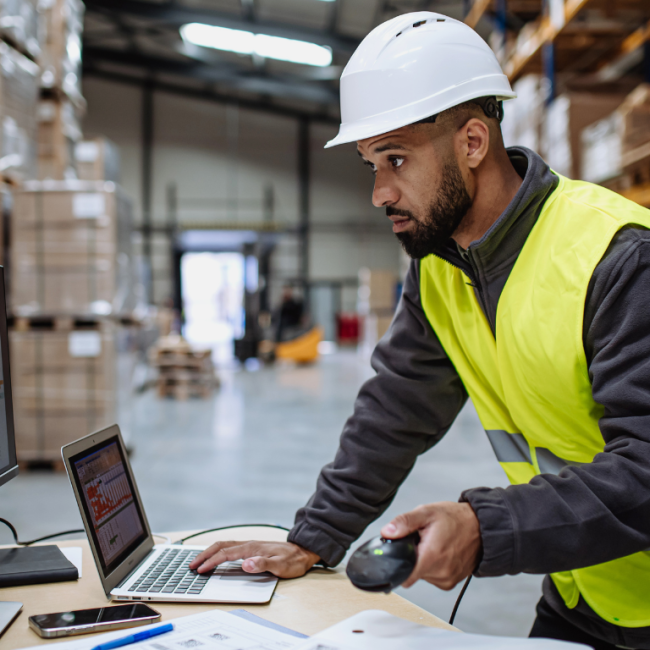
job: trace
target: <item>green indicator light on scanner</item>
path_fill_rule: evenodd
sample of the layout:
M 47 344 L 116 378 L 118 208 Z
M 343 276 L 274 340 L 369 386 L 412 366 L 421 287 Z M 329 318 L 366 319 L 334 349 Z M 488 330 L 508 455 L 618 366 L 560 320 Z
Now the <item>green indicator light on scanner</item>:
M 379 549 L 375 549 L 374 552 L 375 555 L 383 555 L 383 550 Z

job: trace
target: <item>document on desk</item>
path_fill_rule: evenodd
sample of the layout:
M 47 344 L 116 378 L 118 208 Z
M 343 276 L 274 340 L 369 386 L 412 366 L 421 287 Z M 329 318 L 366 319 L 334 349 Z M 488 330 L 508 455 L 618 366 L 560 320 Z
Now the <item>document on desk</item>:
M 472 650 L 579 650 L 588 646 L 545 639 L 528 639 L 469 634 L 433 628 L 401 619 L 379 610 L 369 610 L 360 613 L 311 637 L 292 650 Z
M 174 631 L 124 647 L 129 650 L 289 650 L 301 643 L 301 639 L 289 634 L 266 627 L 223 611 L 214 610 L 165 621 L 174 625 Z M 162 625 L 155 624 L 107 633 L 54 644 L 55 650 L 89 650 L 102 643 Z M 42 650 L 42 646 L 36 646 L 27 650 Z

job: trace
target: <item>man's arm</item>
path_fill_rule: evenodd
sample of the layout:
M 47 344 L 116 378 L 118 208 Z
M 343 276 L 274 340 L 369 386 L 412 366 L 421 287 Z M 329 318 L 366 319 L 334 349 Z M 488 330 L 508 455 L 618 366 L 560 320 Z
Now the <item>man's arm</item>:
M 345 424 L 335 460 L 324 467 L 318 479 L 316 491 L 307 504 L 297 512 L 295 524 L 288 540 L 317 553 L 325 564 L 332 566 L 340 562 L 351 543 L 358 538 L 366 527 L 383 513 L 392 501 L 398 488 L 410 472 L 417 457 L 438 442 L 448 430 L 468 397 L 463 384 L 428 322 L 421 306 L 419 294 L 419 262 L 412 262 L 404 284 L 404 290 L 397 312 L 388 332 L 376 347 L 372 357 L 372 365 L 377 374 L 363 385 L 355 403 L 354 413 Z
M 412 262 L 404 284 L 402 298 L 389 330 L 376 347 L 371 362 L 377 374 L 363 385 L 356 400 L 354 412 L 345 425 L 335 459 L 321 471 L 315 492 L 306 505 L 297 512 L 295 524 L 285 544 L 258 542 L 243 543 L 227 542 L 217 543 L 199 555 L 190 566 L 204 572 L 225 561 L 248 558 L 242 567 L 249 572 L 270 571 L 281 577 L 293 577 L 303 574 L 319 559 L 330 567 L 340 562 L 350 545 L 390 504 L 399 486 L 410 472 L 418 455 L 429 449 L 444 436 L 468 397 L 462 382 L 424 315 L 419 298 L 419 262 Z
M 594 399 L 605 408 L 605 413 L 599 424 L 606 446 L 589 465 L 566 467 L 558 476 L 546 474 L 535 477 L 530 483 L 501 489 L 477 488 L 464 492 L 460 499 L 469 503 L 479 519 L 484 554 L 476 575 L 489 576 L 520 573 L 548 573 L 590 566 L 647 549 L 650 545 L 650 365 L 650 231 L 629 227 L 617 235 L 592 277 L 586 304 L 584 338 Z

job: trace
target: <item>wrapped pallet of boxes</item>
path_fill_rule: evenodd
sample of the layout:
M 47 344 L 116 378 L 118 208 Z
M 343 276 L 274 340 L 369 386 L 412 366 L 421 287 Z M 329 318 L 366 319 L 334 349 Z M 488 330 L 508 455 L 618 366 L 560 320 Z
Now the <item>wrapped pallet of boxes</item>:
M 21 191 L 15 191 L 10 230 L 12 263 L 10 302 L 12 312 L 20 317 L 40 314 L 109 315 L 130 314 L 135 307 L 134 286 L 131 259 L 131 218 L 130 203 L 114 183 L 70 181 L 30 181 Z
M 0 43 L 0 171 L 5 179 L 15 182 L 19 182 L 36 177 L 36 117 L 38 90 L 39 67 L 32 61 L 5 43 Z
M 84 140 L 76 145 L 74 154 L 75 156 L 78 179 L 96 181 L 101 180 L 112 181 L 118 183 L 120 179 L 120 159 L 118 147 L 104 136 L 92 139 Z
M 39 100 L 38 109 L 38 179 L 69 180 L 78 178 L 76 166 L 75 148 L 81 139 L 81 130 L 79 119 L 78 110 L 72 102 L 66 99 L 50 99 Z
M 624 190 L 632 185 L 650 181 L 650 85 L 643 83 L 627 96 L 621 105 L 610 115 L 584 129 L 581 134 L 583 167 L 582 176 L 584 180 L 603 184 L 616 190 Z
M 635 185 L 650 183 L 650 84 L 644 83 L 637 87 L 627 98 L 621 108 L 624 124 L 621 149 L 621 162 L 624 173 L 628 176 L 630 184 Z
M 0 35 L 17 49 L 37 61 L 41 53 L 41 32 L 38 7 L 38 0 L 1 0 L 0 5 Z
M 17 453 L 19 460 L 27 463 L 59 460 L 61 446 L 118 420 L 119 415 L 128 411 L 127 402 L 131 394 L 128 374 L 133 355 L 128 342 L 129 336 L 128 328 L 106 319 L 86 319 L 33 317 L 26 319 L 17 318 L 10 332 L 10 349 Z
M 43 17 L 44 31 L 43 51 L 41 58 L 41 87 L 46 90 L 53 90 L 57 95 L 59 90 L 79 106 L 83 106 L 85 102 L 81 93 L 81 36 L 83 29 L 84 6 L 81 0 L 40 0 L 39 6 Z
M 546 100 L 549 90 L 548 80 L 540 75 L 531 74 L 523 77 L 514 84 L 514 91 L 518 94 L 515 99 L 504 102 L 504 118 L 501 126 L 505 145 L 509 147 L 517 145 L 526 147 L 534 151 L 539 152 L 541 132 Z
M 612 113 L 624 100 L 626 96 L 619 94 L 611 94 L 579 93 L 575 92 L 559 96 L 548 106 L 543 124 L 540 152 L 553 170 L 572 179 L 580 179 L 582 174 L 581 165 L 582 146 L 581 141 L 581 133 L 584 128 Z
M 397 277 L 394 271 L 388 270 L 362 268 L 359 272 L 359 285 L 357 305 L 357 311 L 362 317 L 362 339 L 360 345 L 363 352 L 369 354 L 388 329 L 393 317 L 397 301 Z

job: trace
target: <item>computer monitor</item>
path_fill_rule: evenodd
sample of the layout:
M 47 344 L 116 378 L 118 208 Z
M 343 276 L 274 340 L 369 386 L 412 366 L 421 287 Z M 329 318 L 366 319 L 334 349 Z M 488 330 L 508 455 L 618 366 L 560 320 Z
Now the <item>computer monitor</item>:
M 10 374 L 9 349 L 6 305 L 4 268 L 0 265 L 0 485 L 4 484 L 19 474 L 16 454 L 14 424 L 13 407 Z
M 0 486 L 17 476 L 19 470 L 16 455 L 13 408 L 10 375 L 9 348 L 6 305 L 4 268 L 0 265 Z M 0 601 L 0 635 L 7 629 L 16 618 L 22 609 L 22 603 L 14 602 Z M 19 555 L 14 561 L 20 561 Z

